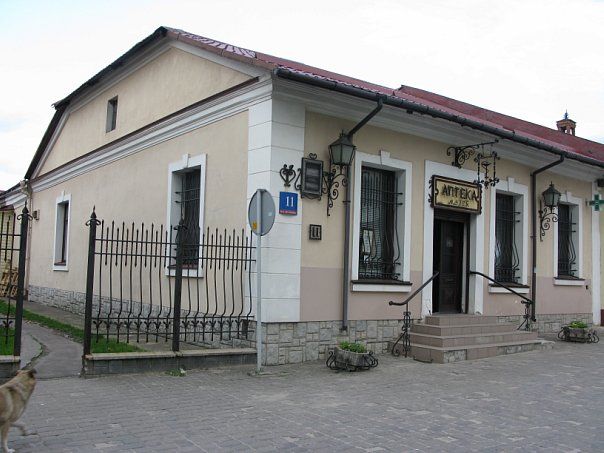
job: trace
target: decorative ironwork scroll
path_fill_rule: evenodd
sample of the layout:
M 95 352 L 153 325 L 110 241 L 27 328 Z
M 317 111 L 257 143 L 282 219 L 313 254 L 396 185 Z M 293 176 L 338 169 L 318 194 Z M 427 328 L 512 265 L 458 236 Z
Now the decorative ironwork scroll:
M 323 171 L 323 161 L 317 159 L 317 154 L 313 153 L 309 153 L 308 157 L 302 159 L 301 167 L 294 171 L 293 165 L 284 164 L 279 173 L 283 181 L 285 187 L 290 187 L 293 181 L 294 189 L 300 192 L 302 198 L 316 199 L 320 201 L 323 195 L 327 195 L 327 216 L 330 216 L 330 212 L 334 205 L 334 201 L 339 197 L 341 188 L 345 188 L 348 183 L 348 169 L 345 167 L 332 165 L 329 171 Z M 306 181 L 307 177 L 312 177 L 312 181 Z M 316 174 L 310 175 L 311 171 Z
M 551 224 L 558 222 L 558 213 L 552 208 L 546 206 L 542 206 L 541 199 L 539 203 L 540 207 L 538 212 L 540 221 L 540 241 L 542 242 L 545 236 L 546 232 L 551 228 Z
M 493 145 L 499 141 L 494 139 L 494 141 L 456 147 L 452 146 L 447 149 L 447 156 L 453 156 L 454 160 L 450 163 L 454 166 L 461 169 L 465 162 L 474 156 L 473 160 L 477 165 L 477 178 L 474 183 L 482 185 L 486 190 L 489 186 L 494 187 L 499 181 L 496 175 L 496 161 L 500 159 L 496 151 L 492 149 Z M 490 151 L 485 153 L 485 146 L 490 145 Z M 481 171 L 485 175 L 481 177 Z

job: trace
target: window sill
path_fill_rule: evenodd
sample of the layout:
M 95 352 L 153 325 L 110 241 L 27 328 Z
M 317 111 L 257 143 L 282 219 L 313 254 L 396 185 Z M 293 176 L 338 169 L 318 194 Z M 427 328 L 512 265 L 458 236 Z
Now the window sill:
M 61 263 L 53 263 L 53 271 L 60 271 L 67 272 L 68 270 L 68 268 L 67 263 L 59 262 Z
M 526 285 L 518 284 L 513 283 L 509 284 L 502 282 L 519 294 L 528 294 L 530 291 L 530 287 Z M 515 295 L 511 292 L 504 288 L 490 283 L 489 288 L 489 293 L 494 294 L 508 294 Z
M 352 284 L 352 292 L 382 292 L 403 293 L 407 293 L 411 291 L 412 282 L 407 282 L 389 281 L 385 280 L 377 281 L 371 281 L 355 280 L 351 282 Z
M 554 277 L 554 285 L 559 286 L 584 286 L 585 284 L 585 280 L 580 278 L 572 277 L 560 276 L 558 277 Z

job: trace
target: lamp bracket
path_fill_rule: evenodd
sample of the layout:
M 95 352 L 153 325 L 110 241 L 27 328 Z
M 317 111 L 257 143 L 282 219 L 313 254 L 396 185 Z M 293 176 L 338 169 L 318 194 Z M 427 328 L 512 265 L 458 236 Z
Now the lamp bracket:
M 539 200 L 539 211 L 538 211 L 540 223 L 540 241 L 542 242 L 545 236 L 546 232 L 551 228 L 551 224 L 558 222 L 558 213 L 554 209 L 547 206 L 543 206 L 541 200 Z

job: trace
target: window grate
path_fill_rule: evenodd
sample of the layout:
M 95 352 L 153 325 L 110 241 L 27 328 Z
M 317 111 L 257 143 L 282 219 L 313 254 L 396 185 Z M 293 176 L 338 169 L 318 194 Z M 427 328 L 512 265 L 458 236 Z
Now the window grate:
M 402 194 L 397 192 L 395 173 L 391 171 L 363 167 L 361 177 L 361 207 L 359 269 L 359 279 L 398 280 L 400 275 L 399 262 L 400 254 L 397 227 L 397 208 L 400 204 L 397 199 Z
M 182 188 L 181 192 L 176 192 L 180 195 L 181 201 L 181 218 L 183 219 L 185 228 L 183 231 L 183 264 L 187 266 L 197 265 L 199 254 L 200 229 L 199 224 L 200 214 L 199 210 L 200 202 L 200 169 L 196 169 L 185 173 L 181 175 Z
M 499 282 L 517 283 L 520 260 L 516 244 L 515 229 L 519 212 L 515 211 L 514 196 L 497 193 L 496 196 L 496 216 L 495 239 L 495 280 Z
M 558 205 L 558 276 L 576 277 L 576 261 L 577 257 L 574 242 L 574 236 L 576 223 L 573 220 L 573 210 L 571 205 Z

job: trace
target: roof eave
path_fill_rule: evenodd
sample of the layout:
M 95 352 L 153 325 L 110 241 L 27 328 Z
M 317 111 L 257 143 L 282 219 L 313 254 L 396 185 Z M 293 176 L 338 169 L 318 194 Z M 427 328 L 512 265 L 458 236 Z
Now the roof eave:
M 465 117 L 461 115 L 457 115 L 425 105 L 390 95 L 368 90 L 333 80 L 316 77 L 310 74 L 305 74 L 282 68 L 278 68 L 273 71 L 277 77 L 311 85 L 321 88 L 374 101 L 381 99 L 386 105 L 405 109 L 413 112 L 427 115 L 437 118 L 446 120 L 508 140 L 573 160 L 589 165 L 604 168 L 604 162 L 549 144 L 542 142 L 512 131 L 500 128 Z

